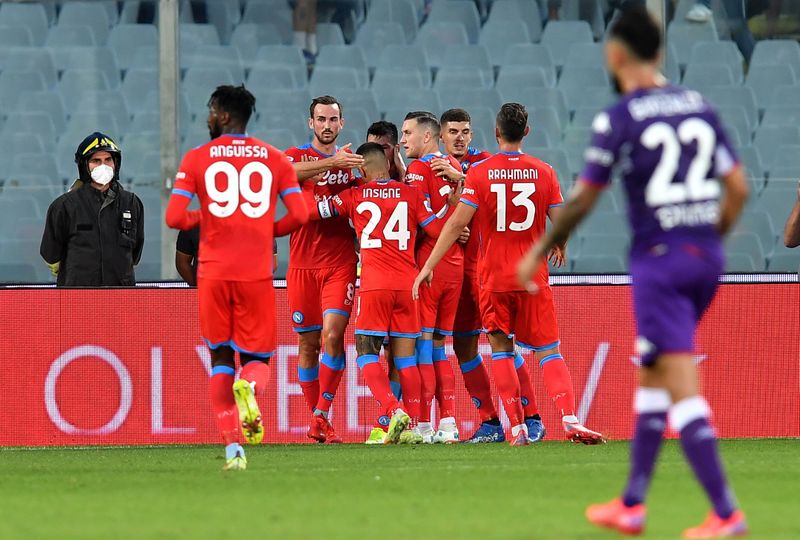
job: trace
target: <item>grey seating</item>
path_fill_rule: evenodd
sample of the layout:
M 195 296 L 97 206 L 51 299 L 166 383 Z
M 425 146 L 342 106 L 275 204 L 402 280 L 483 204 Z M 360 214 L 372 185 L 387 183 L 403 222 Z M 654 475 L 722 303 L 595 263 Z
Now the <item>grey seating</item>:
M 748 211 L 762 211 L 776 217 L 776 221 L 782 226 L 782 223 L 789 214 L 797 197 L 797 178 L 771 178 L 756 200 L 748 206 Z
M 124 133 L 117 122 L 116 115 L 110 111 L 93 109 L 83 109 L 75 108 L 76 114 L 72 115 L 67 124 L 66 129 L 68 133 L 82 133 L 89 134 L 98 131 L 114 136 L 119 137 L 117 134 Z
M 547 82 L 547 86 L 555 86 L 556 78 L 556 68 L 549 50 L 544 44 L 516 44 L 509 46 L 504 56 L 502 66 L 527 66 L 540 68 L 544 71 Z
M 616 237 L 626 237 L 630 235 L 625 216 L 619 213 L 597 212 L 593 212 L 577 227 L 576 234 L 583 237 L 588 235 L 595 234 L 599 231 L 606 235 L 610 235 Z
M 26 283 L 38 283 L 42 280 L 36 269 L 35 265 L 28 263 L 10 263 L 2 262 L 0 265 L 0 282 L 25 284 Z
M 266 45 L 258 48 L 255 56 L 252 62 L 252 68 L 257 69 L 261 67 L 281 67 L 289 69 L 294 73 L 295 80 L 300 81 L 308 79 L 307 67 L 300 47 L 285 45 Z
M 779 165 L 770 167 L 769 171 L 770 177 L 769 182 L 774 182 L 779 181 L 783 182 L 788 181 L 795 181 L 800 175 L 800 168 L 796 166 L 785 166 Z
M 584 255 L 582 254 L 573 260 L 572 272 L 579 274 L 595 274 L 622 273 L 626 272 L 626 265 L 622 257 L 613 255 Z
M 12 157 L 8 170 L 8 174 L 9 178 L 31 177 L 35 176 L 48 179 L 43 185 L 51 185 L 55 183 L 58 178 L 58 173 L 54 156 L 46 154 L 21 153 Z
M 745 85 L 753 89 L 755 96 L 757 105 L 762 110 L 770 106 L 773 102 L 772 97 L 775 92 L 776 88 L 782 85 L 793 85 L 797 82 L 791 67 L 787 65 L 764 65 L 760 66 L 753 66 L 749 69 Z
M 309 90 L 312 95 L 335 95 L 340 89 L 357 88 L 364 88 L 365 77 L 363 72 L 359 73 L 356 69 L 347 67 L 332 67 L 318 66 L 314 71 L 309 81 Z
M 181 67 L 185 69 L 194 68 L 209 68 L 224 69 L 228 71 L 235 83 L 239 84 L 244 81 L 244 71 L 243 64 L 239 55 L 238 49 L 227 45 L 200 45 L 191 50 L 181 52 Z
M 7 135 L 18 133 L 33 133 L 38 135 L 46 141 L 53 141 L 56 137 L 56 133 L 55 126 L 52 119 L 48 113 L 44 112 L 12 112 L 7 115 L 6 120 L 2 128 L 2 134 Z
M 531 41 L 536 42 L 540 42 L 543 27 L 541 17 L 538 8 L 534 3 L 523 0 L 495 0 L 491 5 L 491 10 L 489 14 L 488 21 L 495 23 L 506 23 L 512 21 L 521 21 L 525 23 Z
M 756 235 L 766 250 L 770 250 L 775 243 L 778 234 L 769 212 L 762 210 L 746 210 L 740 217 L 734 229 L 734 232 L 741 232 L 752 233 Z
M 285 3 L 274 3 L 254 2 L 250 1 L 246 5 L 242 14 L 241 23 L 269 24 L 273 24 L 282 35 L 282 43 L 287 44 L 291 43 L 292 35 L 292 20 L 293 16 L 291 8 Z
M 10 47 L 31 47 L 33 44 L 33 37 L 29 29 L 22 27 L 4 25 L 0 25 L 0 44 L 3 48 Z
M 759 128 L 756 133 L 754 139 L 753 144 L 759 151 L 766 166 L 770 167 L 777 164 L 775 158 L 779 147 L 786 144 L 793 145 L 800 144 L 800 132 L 796 126 L 765 126 Z
M 761 40 L 756 43 L 751 59 L 750 66 L 776 65 L 789 65 L 792 69 L 796 78 L 800 81 L 800 44 L 795 40 L 784 39 L 786 40 Z
M 49 49 L 45 48 L 21 47 L 10 47 L 4 50 L 7 53 L 2 62 L 2 69 L 13 71 L 34 71 L 39 73 L 43 78 L 47 88 L 53 87 L 57 81 L 57 73 L 53 59 Z
M 120 146 L 124 153 L 126 159 L 124 161 L 126 170 L 129 161 L 138 161 L 143 159 L 146 155 L 159 152 L 160 148 L 160 140 L 157 132 L 132 133 L 127 133 L 120 143 Z
M 542 35 L 541 43 L 548 47 L 555 66 L 563 66 L 566 62 L 569 49 L 573 44 L 580 43 L 589 43 L 593 42 L 593 37 L 591 28 L 587 22 L 583 21 L 552 21 L 547 24 Z
M 363 110 L 371 121 L 377 121 L 380 117 L 377 101 L 374 92 L 370 89 L 349 89 L 338 93 L 337 99 L 342 103 L 344 109 L 344 116 L 347 117 L 349 110 L 356 108 Z
M 122 92 L 117 90 L 111 90 L 107 91 L 88 91 L 78 97 L 71 115 L 73 120 L 78 116 L 94 111 L 107 112 L 111 114 L 121 133 L 127 131 L 130 123 L 130 109 L 126 99 Z
M 519 88 L 540 87 L 551 87 L 550 80 L 547 73 L 544 68 L 535 66 L 510 65 L 512 66 L 501 66 L 495 86 L 500 93 L 512 92 Z
M 375 121 L 375 117 L 368 115 L 364 109 L 356 107 L 348 107 L 347 111 L 347 115 L 345 119 L 345 128 L 360 133 L 359 138 L 356 142 L 365 140 L 368 127 Z
M 614 234 L 609 234 L 593 231 L 587 235 L 585 232 L 581 234 L 581 245 L 580 252 L 582 256 L 593 255 L 614 255 L 623 258 L 627 255 L 629 239 L 628 235 Z
M 337 45 L 325 45 L 320 48 L 319 55 L 316 62 L 317 69 L 330 67 L 349 68 L 354 69 L 358 77 L 358 87 L 363 88 L 367 87 L 369 82 L 369 75 L 364 51 L 359 46 Z M 313 81 L 314 74 L 311 75 Z
M 569 120 L 569 114 L 563 92 L 557 88 L 527 88 L 514 91 L 510 89 L 504 91 L 500 94 L 504 102 L 516 102 L 521 103 L 526 106 L 530 116 L 531 112 L 543 108 L 550 108 L 557 114 L 562 126 L 567 124 Z
M 404 95 L 396 95 L 395 99 L 385 100 L 379 99 L 379 107 L 386 112 L 387 120 L 394 121 L 393 119 L 400 120 L 397 124 L 398 130 L 401 128 L 402 120 L 407 112 L 416 111 L 429 111 L 436 115 L 443 108 L 438 94 L 435 90 L 419 89 Z
M 105 44 L 107 40 L 111 23 L 116 23 L 116 19 L 112 21 L 110 11 L 106 6 L 93 2 L 67 2 L 63 4 L 59 13 L 58 21 L 58 25 L 68 25 L 89 24 L 97 38 L 97 44 Z
M 431 82 L 431 71 L 427 55 L 425 51 L 421 46 L 415 45 L 408 45 L 390 44 L 385 47 L 380 54 L 378 59 L 377 66 L 386 69 L 396 69 L 403 72 L 412 71 L 416 71 L 420 73 L 424 80 L 425 86 L 430 86 Z
M 290 130 L 278 128 L 280 129 L 265 130 L 259 135 L 265 141 L 279 149 L 284 150 L 288 149 L 303 143 L 302 139 L 298 139 L 294 132 Z
M 484 81 L 493 82 L 494 78 L 494 71 L 489 56 L 488 50 L 482 45 L 468 45 L 466 46 L 448 46 L 445 50 L 442 67 L 450 69 L 455 68 L 459 68 L 476 69 L 480 71 L 483 77 Z
M 267 45 L 282 45 L 282 36 L 274 24 L 268 23 L 259 24 L 251 23 L 240 23 L 234 29 L 230 41 L 230 45 L 238 49 L 245 68 L 249 68 L 251 66 L 259 47 Z
M 605 57 L 604 48 L 602 43 L 590 43 L 582 42 L 573 44 L 569 49 L 565 65 L 575 67 L 581 67 L 596 68 L 605 66 Z
M 752 146 L 745 146 L 739 149 L 738 150 L 738 154 L 744 165 L 746 170 L 750 173 L 752 177 L 763 181 L 765 171 L 760 152 L 756 148 Z
M 36 153 L 45 153 L 45 144 L 42 136 L 37 133 L 19 133 L 11 131 L 7 133 L 0 133 L 0 158 L 3 162 L 10 161 L 13 156 L 19 153 L 29 152 Z M 0 174 L 1 179 L 4 174 Z M 48 140 L 48 148 L 50 142 Z
M 757 268 L 752 255 L 748 253 L 740 252 L 728 252 L 725 257 L 725 265 L 724 269 L 726 273 L 747 273 L 766 269 L 762 266 Z M 763 263 L 763 260 L 758 261 Z
M 261 67 L 251 69 L 247 79 L 247 84 L 248 88 L 268 87 L 274 90 L 304 89 L 308 87 L 308 82 L 304 76 L 298 81 L 296 77 L 296 70 L 280 66 L 259 66 Z
M 696 43 L 719 40 L 716 29 L 713 25 L 701 24 L 681 24 L 677 21 L 674 21 L 668 25 L 667 40 L 674 48 L 678 61 L 681 66 L 686 66 L 691 59 L 692 49 Z
M 158 43 L 158 36 L 156 26 L 149 24 L 120 24 L 112 27 L 108 39 L 108 45 L 115 53 L 120 68 L 124 70 L 128 69 L 132 67 L 135 53 L 138 48 L 147 46 L 152 47 L 157 47 Z
M 16 224 L 22 219 L 29 217 L 33 217 L 41 219 L 42 215 L 39 211 L 39 207 L 31 197 L 17 198 L 0 196 L 0 227 L 1 235 L 6 238 L 17 238 Z
M 295 110 L 304 111 L 307 119 L 311 97 L 307 90 L 274 90 L 267 88 L 253 88 L 252 91 L 256 98 L 256 108 L 258 111 L 269 108 L 281 108 L 289 110 Z
M 227 69 L 223 68 L 205 68 L 195 67 L 187 70 L 184 76 L 181 87 L 188 101 L 191 112 L 199 111 L 205 109 L 206 105 L 211 94 L 219 85 L 227 84 L 232 85 L 236 83 Z
M 25 3 L 3 2 L 0 6 L 0 24 L 2 25 L 27 28 L 33 39 L 33 45 L 43 45 L 45 40 L 49 24 L 46 11 L 43 5 L 38 3 Z
M 775 87 L 766 106 L 767 111 L 768 110 L 775 107 L 794 107 L 798 106 L 798 86 L 793 84 L 789 85 L 779 84 L 775 86 Z
M 800 140 L 795 140 L 794 144 L 779 144 L 772 154 L 772 160 L 770 164 L 772 170 L 776 167 L 793 168 L 800 172 Z M 788 139 L 786 142 L 789 143 Z
M 238 2 L 212 2 L 205 2 L 206 13 L 209 23 L 215 26 L 223 43 L 228 43 L 234 27 L 241 21 L 241 10 Z
M 248 132 L 259 138 L 263 138 L 265 133 L 269 133 L 278 130 L 289 130 L 292 134 L 292 140 L 299 141 L 308 141 L 310 132 L 307 126 L 308 111 L 304 111 L 297 109 L 293 110 L 277 109 L 260 110 L 257 121 L 251 121 L 248 128 Z M 284 141 L 289 137 L 283 137 Z M 289 146 L 280 149 L 284 150 Z
M 799 94 L 797 106 L 770 106 L 766 109 L 761 126 L 800 125 L 800 96 Z M 797 88 L 795 91 L 800 92 Z
M 736 83 L 728 65 L 704 64 L 699 64 L 691 63 L 687 66 L 682 83 L 683 85 L 703 93 L 709 88 L 717 86 L 732 86 Z
M 443 65 L 444 53 L 447 47 L 452 45 L 459 46 L 467 45 L 469 42 L 464 25 L 456 22 L 435 22 L 427 21 L 420 29 L 414 43 L 424 49 L 428 58 L 431 67 L 437 69 Z
M 590 128 L 598 112 L 594 107 L 582 107 L 575 110 L 570 126 L 574 128 Z
M 610 88 L 609 75 L 603 67 L 574 67 L 571 65 L 565 65 L 558 83 L 558 88 L 563 92 L 568 109 L 572 110 L 576 110 L 583 101 L 586 95 L 590 93 L 600 91 L 596 89 L 606 89 Z
M 740 108 L 729 106 L 717 107 L 716 110 L 723 123 L 726 130 L 733 130 L 738 132 L 742 141 L 748 146 L 752 138 L 753 127 L 749 122 L 746 112 Z
M 733 78 L 733 84 L 741 84 L 743 81 L 743 69 L 744 59 L 735 43 L 731 41 L 714 41 L 710 42 L 698 42 L 693 45 L 689 62 L 689 66 L 696 65 L 708 66 L 709 65 L 723 65 L 729 67 Z
M 28 217 L 31 219 L 36 220 L 37 224 L 25 231 L 16 231 L 11 234 L 36 237 L 40 238 L 44 227 L 44 217 L 50 205 L 60 193 L 60 190 L 52 186 L 5 186 L 0 194 L 0 199 L 10 201 L 32 200 L 36 207 L 35 212 Z M 23 202 L 24 205 L 28 204 Z
M 531 130 L 542 130 L 548 133 L 553 142 L 557 142 L 561 138 L 562 128 L 561 120 L 555 111 L 547 108 L 539 108 L 532 111 L 529 110 L 528 124 Z
M 676 52 L 672 44 L 668 43 L 665 49 L 663 72 L 667 79 L 674 84 L 681 80 L 681 71 Z
M 129 69 L 121 86 L 121 90 L 126 99 L 131 111 L 137 111 L 141 110 L 148 95 L 152 92 L 158 92 L 159 87 L 158 82 L 158 74 L 156 70 L 152 69 Z
M 576 108 L 587 108 L 599 111 L 606 108 L 615 102 L 618 97 L 613 91 L 610 86 L 596 86 L 594 87 L 588 87 L 586 92 L 577 95 L 574 103 Z
M 750 232 L 733 232 L 726 237 L 725 244 L 726 254 L 730 254 L 741 253 L 749 256 L 752 260 L 756 269 L 764 269 L 766 265 L 765 262 L 765 256 L 763 246 L 757 234 Z
M 220 45 L 219 35 L 215 26 L 210 24 L 201 24 L 181 23 L 179 30 L 179 45 L 181 51 L 185 51 L 192 50 L 200 46 L 207 45 Z
M 589 128 L 567 127 L 564 133 L 563 139 L 565 144 L 569 145 L 573 144 L 587 147 L 590 143 L 593 131 Z
M 475 69 L 464 67 L 459 68 L 441 67 L 437 74 L 433 87 L 441 93 L 453 93 L 463 88 L 490 88 L 494 85 L 492 80 L 486 80 L 485 75 L 479 69 Z
M 527 26 L 521 21 L 504 22 L 493 23 L 489 22 L 482 28 L 480 35 L 479 43 L 486 47 L 493 65 L 500 65 L 504 62 L 505 56 L 509 46 L 513 44 L 525 44 L 530 42 Z
M 73 47 L 66 47 L 50 48 L 54 60 L 56 69 L 65 71 L 94 69 L 103 72 L 110 88 L 118 88 L 120 81 L 120 70 L 113 50 L 104 46 L 92 47 L 77 46 Z M 65 74 L 62 73 L 62 81 Z
M 323 47 L 327 45 L 345 45 L 346 43 L 341 27 L 338 23 L 318 23 L 316 29 L 318 46 Z
M 135 49 L 132 56 L 131 63 L 128 69 L 157 69 L 159 62 L 159 54 L 157 46 L 142 46 Z
M 571 184 L 572 179 L 569 173 L 569 168 L 566 154 L 563 149 L 559 148 L 526 147 L 526 152 L 534 156 L 548 164 L 554 169 L 558 176 L 559 182 L 562 186 Z
M 45 45 L 49 47 L 74 46 L 97 46 L 97 39 L 94 32 L 93 27 L 87 24 L 60 24 L 50 28 L 45 41 Z
M 454 22 L 461 23 L 465 29 L 470 43 L 477 43 L 479 34 L 483 32 L 480 26 L 480 19 L 475 3 L 450 0 L 439 0 L 434 3 L 428 18 L 428 22 Z
M 560 5 L 559 14 L 561 20 L 583 20 L 590 24 L 594 38 L 598 40 L 602 38 L 605 30 L 604 10 L 608 9 L 607 2 L 587 2 L 583 0 L 563 0 Z
M 124 180 L 131 182 L 133 186 L 146 185 L 158 185 L 160 177 L 160 153 L 156 151 L 142 154 L 133 154 L 129 156 L 133 159 L 127 160 L 126 166 L 121 168 L 121 175 Z
M 109 90 L 111 87 L 108 82 L 105 72 L 95 69 L 72 69 L 64 72 L 58 85 L 59 92 L 60 92 L 67 110 L 73 110 L 86 91 L 100 91 Z
M 370 53 L 367 57 L 368 66 L 372 69 L 376 68 L 382 50 L 389 45 L 405 45 L 408 41 L 400 24 L 395 22 L 377 22 L 367 21 L 358 31 L 354 43 Z
M 483 134 L 491 134 L 493 140 L 496 121 L 497 110 L 485 106 L 471 106 L 466 109 L 470 116 L 471 121 L 470 124 L 474 131 L 479 131 Z M 451 104 L 455 107 L 462 107 L 457 103 L 448 101 L 447 103 Z M 471 145 L 482 149 L 481 146 L 471 142 Z
M 373 0 L 370 5 L 367 15 L 367 22 L 396 22 L 401 26 L 403 34 L 407 36 L 410 42 L 416 36 L 419 20 L 414 3 L 410 0 Z
M 497 114 L 502 104 L 502 100 L 498 91 L 492 88 L 479 88 L 471 86 L 463 86 L 450 93 L 445 93 L 439 92 L 441 102 L 446 106 L 449 104 L 454 107 L 464 108 L 468 111 L 481 107 L 485 107 Z
M 732 106 L 739 107 L 746 112 L 750 125 L 754 126 L 758 124 L 758 111 L 753 90 L 748 87 L 737 87 L 733 86 L 727 87 L 720 86 L 707 89 L 704 96 L 715 106 Z
M 4 110 L 13 110 L 19 100 L 20 95 L 26 92 L 33 91 L 40 91 L 46 89 L 46 84 L 41 74 L 34 71 L 19 71 L 11 69 L 5 69 L 0 74 L 0 102 L 4 104 Z
M 397 96 L 398 94 L 411 93 L 410 90 L 424 88 L 424 82 L 422 76 L 418 73 L 413 72 L 407 73 L 400 73 L 390 70 L 377 69 L 373 78 L 371 87 L 377 98 L 379 106 L 383 107 L 383 103 L 391 103 L 392 99 L 389 95 Z
M 788 250 L 774 253 L 770 258 L 768 265 L 768 270 L 771 272 L 788 272 L 795 273 L 800 272 L 800 252 L 795 248 L 793 252 Z

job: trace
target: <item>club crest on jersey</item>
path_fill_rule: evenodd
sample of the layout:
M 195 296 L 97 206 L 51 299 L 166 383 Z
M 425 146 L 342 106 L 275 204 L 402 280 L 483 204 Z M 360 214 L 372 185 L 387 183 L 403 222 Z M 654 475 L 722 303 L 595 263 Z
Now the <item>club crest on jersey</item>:
M 299 324 L 303 323 L 304 319 L 304 315 L 300 311 L 296 311 L 292 313 L 292 319 L 294 323 Z
M 388 426 L 390 422 L 390 418 L 385 415 L 378 418 L 378 423 L 382 426 Z
M 334 398 L 334 394 L 333 394 L 329 392 L 324 392 L 322 395 L 323 398 L 328 401 L 332 401 Z
M 476 408 L 480 408 L 482 404 L 481 400 L 475 397 L 472 397 L 471 400 L 474 405 Z
M 523 406 L 527 406 L 529 402 L 529 401 L 526 397 L 522 396 L 521 398 L 521 402 Z

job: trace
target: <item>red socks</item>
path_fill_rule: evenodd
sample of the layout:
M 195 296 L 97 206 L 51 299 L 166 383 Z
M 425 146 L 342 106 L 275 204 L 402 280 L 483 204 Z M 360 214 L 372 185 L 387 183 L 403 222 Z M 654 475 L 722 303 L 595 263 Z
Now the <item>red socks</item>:
M 383 427 L 388 426 L 389 420 L 394 411 L 399 405 L 390 387 L 388 377 L 386 373 L 381 366 L 377 355 L 365 355 L 357 357 L 357 361 L 365 381 L 373 396 L 378 402 L 380 409 L 380 413 L 379 424 Z
M 422 400 L 422 383 L 419 371 L 416 364 L 416 356 L 411 356 L 407 357 L 395 357 L 394 362 L 399 375 L 402 392 L 403 403 L 406 411 L 414 421 L 419 419 L 421 414 Z
M 255 383 L 255 393 L 258 397 L 265 395 L 270 376 L 268 364 L 258 361 L 254 361 L 250 360 L 242 369 L 240 374 L 240 378 L 246 380 L 251 383 Z
M 548 395 L 554 403 L 561 416 L 574 415 L 575 407 L 575 403 L 571 378 L 570 374 L 561 354 L 556 353 L 543 358 L 539 361 L 543 375 L 543 379 Z
M 344 354 L 336 357 L 331 357 L 325 352 L 322 356 L 319 368 L 319 385 L 318 389 L 319 397 L 314 410 L 328 413 L 329 411 L 343 375 L 346 363 Z
M 473 403 L 477 408 L 482 422 L 498 418 L 498 414 L 492 399 L 489 375 L 488 371 L 480 355 L 476 355 L 473 359 L 460 365 L 464 383 Z
M 520 395 L 520 386 L 514 362 L 515 358 L 515 352 L 501 352 L 492 354 L 492 368 L 498 392 L 502 400 L 503 405 L 512 427 L 523 423 L 524 417 Z
M 444 347 L 434 347 L 432 351 L 433 364 L 436 380 L 435 394 L 439 406 L 440 418 L 455 417 L 455 378 L 452 367 L 446 356 Z
M 535 391 L 532 384 L 530 373 L 523 357 L 518 352 L 515 357 L 515 366 L 520 385 L 520 394 L 525 417 L 531 417 L 538 414 L 538 409 L 536 401 Z
M 236 406 L 232 389 L 235 370 L 227 366 L 215 366 L 212 371 L 212 375 L 209 381 L 209 395 L 212 409 L 216 417 L 219 430 L 225 445 L 240 441 L 240 435 L 238 411 Z
M 298 375 L 299 383 L 302 389 L 303 395 L 310 410 L 313 411 L 317 404 L 319 399 L 320 384 L 319 383 L 319 366 L 311 368 L 298 367 Z
M 421 364 L 417 366 L 421 377 L 421 395 L 422 399 L 420 417 L 420 422 L 431 422 L 431 408 L 436 389 L 436 375 L 433 363 L 429 364 Z

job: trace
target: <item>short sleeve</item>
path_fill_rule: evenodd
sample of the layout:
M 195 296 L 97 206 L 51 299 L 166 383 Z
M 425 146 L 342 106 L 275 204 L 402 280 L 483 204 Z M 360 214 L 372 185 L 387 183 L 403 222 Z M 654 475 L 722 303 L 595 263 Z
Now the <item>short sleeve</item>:
M 276 184 L 278 194 L 282 199 L 292 193 L 301 193 L 301 189 L 297 180 L 297 175 L 291 163 L 285 154 L 278 152 L 277 163 L 277 170 L 273 170 L 273 180 Z
M 598 113 L 593 120 L 591 144 L 586 150 L 584 155 L 585 163 L 584 169 L 580 176 L 584 180 L 601 187 L 605 187 L 611 180 L 611 172 L 619 156 L 620 148 L 623 140 L 622 133 L 622 123 L 613 113 L 613 109 Z
M 561 206 L 564 204 L 564 201 L 557 175 L 555 169 L 548 165 L 550 182 L 550 198 L 548 204 L 549 208 Z
M 432 222 L 436 218 L 431 209 L 430 203 L 424 196 L 420 190 L 415 189 L 413 192 L 416 199 L 416 219 L 419 226 L 424 228 Z
M 285 155 L 289 162 L 293 163 L 301 161 L 301 154 L 300 150 L 296 147 L 291 147 L 285 151 Z
M 185 155 L 176 174 L 173 190 L 173 194 L 185 196 L 192 200 L 197 191 L 195 160 L 196 151 L 192 150 Z
M 475 168 L 470 168 L 467 173 L 465 183 L 461 197 L 460 202 L 464 203 L 478 210 L 479 205 L 477 174 Z
M 423 195 L 426 197 L 430 197 L 428 181 L 428 174 L 431 169 L 420 160 L 414 160 L 408 167 L 403 181 L 407 184 L 413 185 L 421 189 Z

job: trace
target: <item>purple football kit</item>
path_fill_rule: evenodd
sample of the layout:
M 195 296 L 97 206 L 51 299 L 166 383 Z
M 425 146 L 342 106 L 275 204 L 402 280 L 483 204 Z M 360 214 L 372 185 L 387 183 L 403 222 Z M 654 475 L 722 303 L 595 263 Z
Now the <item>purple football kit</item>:
M 719 217 L 720 184 L 717 179 L 731 171 L 738 161 L 716 113 L 698 92 L 674 86 L 640 89 L 626 96 L 594 118 L 592 142 L 585 155 L 586 164 L 581 177 L 593 185 L 604 187 L 610 183 L 613 169 L 619 171 L 628 197 L 628 217 L 633 233 L 630 255 L 630 263 L 638 337 L 636 346 L 643 365 L 650 365 L 660 353 L 694 352 L 694 334 L 698 321 L 714 296 L 724 264 L 721 240 L 716 227 Z

